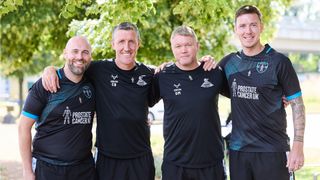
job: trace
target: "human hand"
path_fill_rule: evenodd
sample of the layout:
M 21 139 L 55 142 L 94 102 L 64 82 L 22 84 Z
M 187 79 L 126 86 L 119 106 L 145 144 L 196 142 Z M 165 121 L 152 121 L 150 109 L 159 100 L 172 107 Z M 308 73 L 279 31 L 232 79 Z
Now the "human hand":
M 150 128 L 153 123 L 151 119 L 147 119 L 147 121 L 146 121 L 148 128 L 149 126 Z
M 298 141 L 294 141 L 293 144 L 291 151 L 289 153 L 286 167 L 288 168 L 289 172 L 294 171 L 296 171 L 302 168 L 304 164 L 304 157 L 303 146 L 303 142 Z
M 60 88 L 59 81 L 59 79 L 56 73 L 56 71 L 54 67 L 53 66 L 49 66 L 45 68 L 42 77 L 42 84 L 45 90 L 50 91 L 52 93 L 58 92 L 57 91 L 57 89 Z
M 23 175 L 23 180 L 35 180 L 35 174 L 32 172 L 25 172 Z
M 205 71 L 209 71 L 216 68 L 217 64 L 213 57 L 209 55 L 207 55 L 203 56 L 200 60 L 200 62 L 204 62 L 203 68 Z
M 285 96 L 282 96 L 282 101 L 284 105 L 285 109 L 289 104 L 290 106 L 290 103 L 286 98 Z
M 160 72 L 162 70 L 168 65 L 174 63 L 172 62 L 165 62 L 163 63 L 155 69 L 155 73 L 153 74 L 156 74 Z

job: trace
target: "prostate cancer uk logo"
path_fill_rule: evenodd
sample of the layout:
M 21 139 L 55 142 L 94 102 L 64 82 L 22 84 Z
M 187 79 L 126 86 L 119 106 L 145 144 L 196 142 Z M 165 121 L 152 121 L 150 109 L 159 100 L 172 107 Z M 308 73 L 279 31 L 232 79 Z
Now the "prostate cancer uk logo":
M 92 117 L 91 112 L 72 112 L 72 110 L 68 107 L 70 106 L 66 106 L 66 107 L 62 115 L 64 120 L 63 123 L 64 124 L 91 124 Z
M 237 79 L 234 78 L 231 86 L 232 92 L 232 96 L 235 97 L 244 99 L 259 100 L 259 94 L 257 90 L 257 87 L 252 86 L 240 85 L 241 84 L 237 83 Z

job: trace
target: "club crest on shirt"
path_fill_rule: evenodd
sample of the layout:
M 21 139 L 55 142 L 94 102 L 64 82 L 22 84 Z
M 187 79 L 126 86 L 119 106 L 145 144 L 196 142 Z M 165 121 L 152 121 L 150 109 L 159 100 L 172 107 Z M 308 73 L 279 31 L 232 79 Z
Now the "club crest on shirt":
M 173 90 L 176 96 L 183 94 L 182 93 L 182 89 L 180 88 L 181 84 L 179 83 L 177 84 L 173 84 L 173 85 L 175 88 Z
M 140 75 L 138 78 L 138 80 L 136 84 L 140 86 L 145 86 L 147 84 L 143 79 L 143 77 L 147 76 L 145 75 Z
M 256 66 L 256 69 L 258 73 L 264 73 L 268 68 L 268 62 L 258 62 Z
M 111 75 L 111 78 L 113 79 L 110 80 L 111 86 L 116 87 L 118 82 L 117 77 L 118 79 L 118 75 Z
M 92 92 L 89 86 L 85 86 L 82 88 L 83 92 L 83 93 L 85 96 L 86 97 L 89 99 L 92 97 Z
M 213 84 L 209 81 L 209 78 L 205 78 L 202 80 L 204 80 L 203 84 L 200 86 L 203 88 L 207 88 L 212 87 L 215 85 Z

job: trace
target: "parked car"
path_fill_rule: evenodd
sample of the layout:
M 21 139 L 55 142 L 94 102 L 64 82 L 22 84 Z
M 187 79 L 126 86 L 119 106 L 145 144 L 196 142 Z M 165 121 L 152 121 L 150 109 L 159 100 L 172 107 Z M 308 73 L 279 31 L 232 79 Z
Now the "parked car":
M 163 101 L 161 100 L 151 108 L 149 108 L 148 119 L 148 120 L 152 121 L 157 120 L 163 120 L 164 110 Z

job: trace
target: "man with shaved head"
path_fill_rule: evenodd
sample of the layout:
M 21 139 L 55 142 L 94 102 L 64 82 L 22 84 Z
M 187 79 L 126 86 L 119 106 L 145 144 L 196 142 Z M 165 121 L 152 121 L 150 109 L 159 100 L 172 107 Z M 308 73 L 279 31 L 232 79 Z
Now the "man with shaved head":
M 95 95 L 93 87 L 83 75 L 91 61 L 91 46 L 85 37 L 79 36 L 75 36 L 69 40 L 64 50 L 63 55 L 66 61 L 64 67 L 57 70 L 59 78 L 60 92 L 52 94 L 44 89 L 40 78 L 30 89 L 21 116 L 19 124 L 19 140 L 20 150 L 23 166 L 23 173 L 24 179 L 33 180 L 31 179 L 44 180 L 69 180 L 73 179 L 82 180 L 93 180 L 95 175 L 94 161 L 91 153 L 92 143 L 92 135 L 91 131 L 95 108 Z M 31 127 L 35 124 L 36 133 L 33 139 L 33 143 L 31 146 Z

